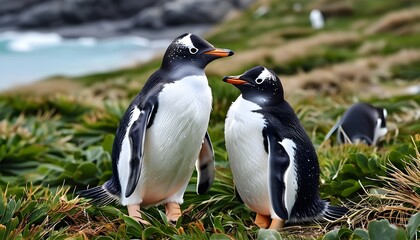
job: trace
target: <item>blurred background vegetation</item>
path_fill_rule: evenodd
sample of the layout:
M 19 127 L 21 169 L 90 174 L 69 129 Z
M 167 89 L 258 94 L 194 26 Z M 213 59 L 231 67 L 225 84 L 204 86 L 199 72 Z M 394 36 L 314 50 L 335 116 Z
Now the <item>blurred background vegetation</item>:
M 256 239 L 258 229 L 253 223 L 254 214 L 236 199 L 223 138 L 223 127 L 227 109 L 240 92 L 222 82 L 222 76 L 239 74 L 252 66 L 261 65 L 274 69 L 282 80 L 287 100 L 292 105 L 315 146 L 321 166 L 321 179 L 320 188 L 322 197 L 334 203 L 347 205 L 351 210 L 346 218 L 335 223 L 314 223 L 298 226 L 288 226 L 279 235 L 287 239 L 415 239 L 420 221 L 420 184 L 420 4 L 416 1 L 405 0 L 291 1 L 262 1 L 257 0 L 246 9 L 229 14 L 225 20 L 209 29 L 203 36 L 216 46 L 233 49 L 236 56 L 211 63 L 206 70 L 214 99 L 209 131 L 215 148 L 217 174 L 212 189 L 205 195 L 197 196 L 195 192 L 195 174 L 186 191 L 182 218 L 175 227 L 167 223 L 161 207 L 147 209 L 144 213 L 151 226 L 142 226 L 125 215 L 126 209 L 115 205 L 96 207 L 77 197 L 75 191 L 104 183 L 111 175 L 111 147 L 118 123 L 130 101 L 139 91 L 150 74 L 160 66 L 160 56 L 134 67 L 114 71 L 75 77 L 56 77 L 3 92 L 0 96 L 0 239 L 125 239 L 129 238 L 218 239 Z M 388 110 L 388 133 L 378 146 L 348 145 L 336 145 L 334 140 L 323 142 L 324 136 L 349 106 L 360 100 Z M 315 31 L 310 25 L 309 12 L 313 9 L 319 9 L 325 17 L 325 27 Z

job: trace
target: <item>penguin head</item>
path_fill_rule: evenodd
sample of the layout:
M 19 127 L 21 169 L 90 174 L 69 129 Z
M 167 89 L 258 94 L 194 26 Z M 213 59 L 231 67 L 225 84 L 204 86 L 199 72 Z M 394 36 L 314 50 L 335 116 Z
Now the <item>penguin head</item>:
M 186 33 L 173 40 L 174 41 L 170 44 L 165 53 L 162 64 L 162 68 L 177 68 L 180 66 L 190 66 L 199 68 L 204 69 L 208 63 L 218 58 L 231 56 L 234 54 L 232 50 L 226 49 L 215 48 L 214 46 L 205 40 L 198 36 L 190 33 Z
M 261 66 L 257 66 L 248 70 L 241 75 L 237 76 L 228 76 L 224 77 L 223 81 L 231 84 L 238 88 L 241 92 L 244 99 L 255 103 L 261 106 L 266 105 L 276 105 L 282 101 L 284 101 L 284 94 L 282 85 L 279 78 L 277 76 L 273 71 Z
M 380 108 L 376 108 L 378 115 L 377 122 L 374 135 L 375 141 L 384 136 L 385 136 L 388 131 L 386 123 L 387 111 L 386 109 Z
M 378 113 L 378 120 L 380 119 L 381 121 L 380 128 L 385 128 L 387 127 L 386 124 L 387 110 L 383 108 L 379 108 L 380 107 L 376 108 L 376 109 Z

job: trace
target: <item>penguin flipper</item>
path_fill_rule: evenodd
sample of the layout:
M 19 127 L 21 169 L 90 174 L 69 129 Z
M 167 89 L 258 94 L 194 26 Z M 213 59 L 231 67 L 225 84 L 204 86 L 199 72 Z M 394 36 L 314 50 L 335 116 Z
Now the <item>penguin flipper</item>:
M 210 188 L 213 182 L 215 175 L 214 153 L 209 134 L 206 132 L 199 155 L 199 157 L 196 163 L 197 174 L 198 176 L 197 186 L 197 190 L 196 190 L 199 195 L 207 192 Z
M 270 199 L 273 209 L 277 216 L 285 220 L 289 219 L 289 214 L 286 205 L 286 188 L 285 177 L 286 171 L 290 165 L 290 158 L 286 150 L 282 144 L 279 138 L 269 131 L 266 131 L 267 135 L 268 151 L 268 156 L 269 168 L 268 175 L 269 193 Z
M 106 182 L 103 186 L 99 186 L 92 188 L 79 191 L 77 193 L 80 197 L 89 198 L 90 198 L 89 202 L 93 203 L 99 206 L 107 205 L 115 201 L 119 203 L 119 201 L 118 197 L 112 194 L 106 187 L 106 185 L 112 184 L 112 180 Z
M 129 133 L 129 137 L 131 145 L 131 158 L 129 166 L 129 176 L 125 194 L 125 197 L 128 198 L 134 191 L 138 183 L 140 177 L 140 173 L 142 165 L 144 148 L 144 142 L 147 128 L 148 124 L 154 113 L 154 104 L 146 104 L 144 108 L 142 109 L 138 118 L 131 126 Z
M 337 130 L 342 123 L 342 119 L 340 119 L 340 121 L 339 119 L 326 135 L 324 138 L 324 142 L 330 138 L 333 133 Z

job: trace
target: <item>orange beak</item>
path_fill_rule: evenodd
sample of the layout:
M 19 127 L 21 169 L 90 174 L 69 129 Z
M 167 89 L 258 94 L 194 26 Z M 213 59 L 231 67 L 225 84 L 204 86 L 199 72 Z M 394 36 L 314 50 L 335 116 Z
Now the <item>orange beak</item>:
M 244 84 L 248 82 L 246 81 L 245 81 L 236 77 L 234 77 L 228 76 L 224 78 L 223 81 L 231 84 L 238 85 Z
M 226 57 L 231 56 L 235 53 L 231 50 L 227 49 L 214 48 L 216 49 L 214 49 L 203 53 L 206 54 L 207 54 L 219 57 Z

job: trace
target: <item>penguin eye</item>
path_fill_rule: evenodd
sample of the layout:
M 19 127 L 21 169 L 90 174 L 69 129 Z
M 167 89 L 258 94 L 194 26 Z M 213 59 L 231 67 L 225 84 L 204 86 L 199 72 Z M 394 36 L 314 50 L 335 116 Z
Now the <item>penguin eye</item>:
M 190 53 L 192 54 L 196 54 L 198 51 L 198 49 L 194 47 L 190 48 L 189 49 Z
M 260 78 L 258 78 L 254 81 L 258 84 L 260 84 L 264 82 L 264 79 Z

